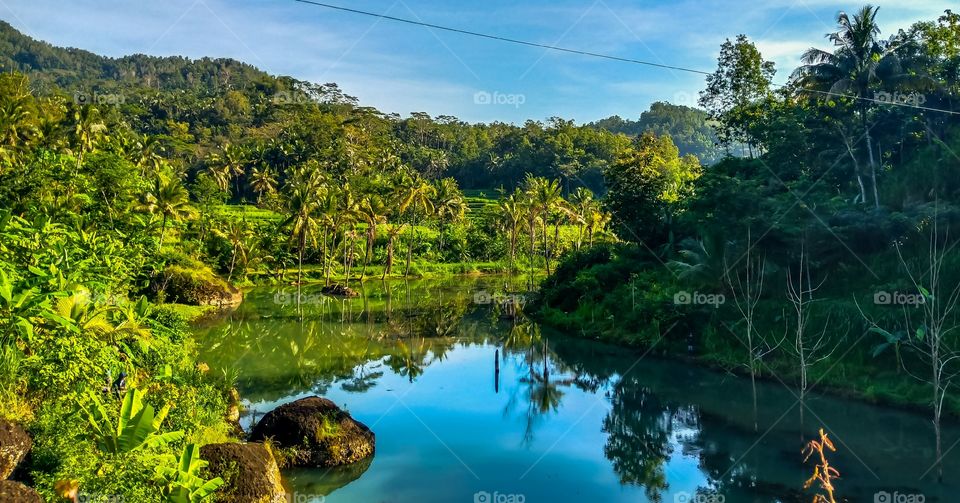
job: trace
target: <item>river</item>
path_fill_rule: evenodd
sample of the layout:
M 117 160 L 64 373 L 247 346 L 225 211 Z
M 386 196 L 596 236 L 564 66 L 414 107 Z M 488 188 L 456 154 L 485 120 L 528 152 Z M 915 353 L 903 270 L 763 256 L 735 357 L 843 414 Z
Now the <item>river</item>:
M 321 296 L 318 288 L 304 288 L 298 309 L 295 288 L 256 288 L 237 310 L 197 326 L 203 362 L 234 379 L 246 406 L 241 421 L 245 428 L 280 404 L 313 394 L 328 397 L 376 432 L 376 455 L 366 463 L 330 470 L 288 469 L 283 475 L 300 502 L 458 502 L 499 503 L 652 501 L 670 503 L 809 502 L 813 494 L 802 490 L 813 464 L 803 464 L 802 447 L 822 426 L 838 447 L 829 457 L 842 476 L 835 484 L 843 502 L 960 501 L 960 447 L 950 450 L 945 460 L 945 484 L 934 483 L 932 428 L 928 416 L 813 393 L 800 405 L 796 391 L 778 382 L 761 382 L 757 388 L 759 409 L 754 414 L 749 380 L 639 351 L 549 332 L 528 321 L 502 317 L 490 299 L 506 289 L 499 278 L 453 278 L 442 280 L 367 282 L 360 298 L 345 300 Z M 960 441 L 960 426 L 951 423 L 944 430 L 945 449 Z

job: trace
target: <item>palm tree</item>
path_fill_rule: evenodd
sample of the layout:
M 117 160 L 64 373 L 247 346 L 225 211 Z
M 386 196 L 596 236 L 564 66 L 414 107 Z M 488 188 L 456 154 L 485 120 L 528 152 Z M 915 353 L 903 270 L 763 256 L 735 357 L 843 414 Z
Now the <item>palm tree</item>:
M 81 168 L 85 153 L 92 151 L 98 142 L 106 133 L 106 126 L 101 120 L 99 111 L 94 107 L 88 105 L 84 106 L 78 105 L 73 107 L 71 118 L 73 122 L 72 140 L 73 150 L 77 158 L 77 171 Z
M 229 241 L 231 245 L 231 260 L 228 275 L 228 281 L 232 279 L 238 255 L 245 265 L 247 262 L 250 249 L 249 240 L 253 236 L 253 232 L 245 217 L 241 220 L 233 220 L 228 222 L 225 229 L 215 231 L 216 234 Z
M 359 217 L 366 225 L 366 233 L 365 231 L 366 242 L 363 267 L 361 274 L 361 281 L 365 277 L 366 269 L 373 252 L 373 248 L 376 238 L 378 225 L 387 223 L 386 209 L 382 198 L 374 194 L 369 196 L 361 201 L 357 213 Z
M 257 193 L 257 204 L 259 205 L 264 194 L 271 194 L 275 193 L 277 186 L 277 179 L 273 172 L 268 168 L 253 167 L 251 171 L 249 184 L 251 189 Z
M 209 170 L 211 174 L 220 186 L 222 190 L 228 190 L 232 178 L 236 184 L 235 189 L 238 196 L 240 196 L 239 179 L 245 172 L 245 168 L 248 162 L 247 158 L 247 152 L 241 147 L 227 143 L 221 147 L 220 152 L 212 154 L 209 161 Z
M 448 223 L 455 223 L 462 220 L 467 210 L 467 206 L 463 195 L 459 189 L 456 182 L 453 178 L 444 178 L 437 183 L 434 191 L 435 193 L 433 200 L 434 213 L 441 223 L 439 250 L 442 255 L 444 243 L 444 236 L 443 227 Z
M 514 269 L 515 255 L 518 239 L 518 231 L 524 215 L 522 203 L 520 202 L 523 196 L 519 189 L 513 193 L 505 197 L 501 197 L 497 207 L 497 212 L 501 222 L 509 233 L 509 269 L 512 274 Z
M 7 89 L 0 93 L 0 159 L 6 166 L 14 162 L 16 155 L 38 132 L 36 125 L 31 119 L 32 114 L 28 106 L 31 99 L 31 95 L 26 77 L 21 77 L 12 91 Z
M 580 250 L 584 236 L 584 232 L 587 221 L 592 212 L 597 210 L 597 204 L 592 191 L 584 187 L 580 187 L 571 195 L 570 199 L 571 207 L 573 211 L 572 216 L 576 223 L 578 228 L 576 250 Z
M 595 233 L 602 232 L 610 222 L 612 218 L 611 214 L 595 208 L 589 214 L 587 220 L 586 229 L 588 240 L 588 246 L 592 247 L 593 245 Z
M 872 91 L 884 80 L 904 80 L 900 64 L 895 45 L 879 39 L 880 30 L 876 22 L 877 7 L 868 5 L 861 8 L 852 18 L 842 11 L 838 16 L 839 31 L 826 35 L 837 48 L 833 53 L 815 48 L 808 49 L 802 58 L 803 65 L 796 70 L 793 77 L 800 86 L 803 93 L 820 97 L 826 96 L 845 95 L 855 99 L 858 113 L 865 140 L 875 206 L 880 207 L 876 179 L 876 163 L 874 157 L 872 136 L 868 124 L 868 115 L 873 103 Z M 860 202 L 866 204 L 867 195 L 862 175 L 859 171 L 855 174 L 860 187 Z
M 304 250 L 309 242 L 316 246 L 316 236 L 320 223 L 318 219 L 317 211 L 320 207 L 323 195 L 326 191 L 323 175 L 315 165 L 308 164 L 295 170 L 287 183 L 285 200 L 289 216 L 281 223 L 281 227 L 290 227 L 290 242 L 296 242 L 298 254 L 298 267 L 297 284 L 299 301 L 303 272 L 302 274 Z
M 434 206 L 432 200 L 435 193 L 434 187 L 425 180 L 406 177 L 402 186 L 404 191 L 400 204 L 400 210 L 409 214 L 413 236 L 407 247 L 407 255 L 404 276 L 408 276 L 412 258 L 412 253 L 415 241 L 419 240 L 418 222 L 423 218 L 427 218 L 434 213 Z
M 562 199 L 561 194 L 561 188 L 558 181 L 528 175 L 524 183 L 526 191 L 534 209 L 540 220 L 543 249 L 546 265 L 546 271 L 549 276 L 550 272 L 550 259 L 548 247 L 547 228 L 547 223 L 551 214 L 558 206 Z
M 350 274 L 350 268 L 353 258 L 355 227 L 359 214 L 359 203 L 356 199 L 354 189 L 347 183 L 335 191 L 336 212 L 332 216 L 332 226 L 335 237 L 342 231 L 343 235 L 342 243 L 343 251 L 343 265 L 345 277 L 349 282 Z
M 153 214 L 159 213 L 162 219 L 158 250 L 162 248 L 164 240 L 166 227 L 169 220 L 176 222 L 193 217 L 195 213 L 189 202 L 189 193 L 176 176 L 157 176 L 153 190 L 146 197 L 146 210 Z

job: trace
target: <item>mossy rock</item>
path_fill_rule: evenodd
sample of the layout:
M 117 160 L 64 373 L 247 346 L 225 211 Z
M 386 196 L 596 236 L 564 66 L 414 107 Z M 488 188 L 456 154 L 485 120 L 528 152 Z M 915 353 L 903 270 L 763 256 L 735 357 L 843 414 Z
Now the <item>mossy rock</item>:
M 332 296 L 351 298 L 358 297 L 360 296 L 360 294 L 347 286 L 340 284 L 332 284 L 321 288 L 321 293 Z
M 221 443 L 202 446 L 200 450 L 201 458 L 208 462 L 207 471 L 209 477 L 221 477 L 226 484 L 216 493 L 216 501 L 230 503 L 275 503 L 286 502 L 286 492 L 282 485 L 280 471 L 271 450 L 261 443 Z
M 375 451 L 375 435 L 367 426 L 355 420 L 328 399 L 313 396 L 282 405 L 264 416 L 251 432 L 251 440 L 257 441 L 269 439 L 285 451 L 285 466 L 316 467 L 329 467 L 356 463 L 373 455 Z
M 242 302 L 243 296 L 241 291 L 218 276 L 209 267 L 186 267 L 178 265 L 171 265 L 166 268 L 160 276 L 153 282 L 152 289 L 158 296 L 162 294 L 164 302 L 194 305 L 214 305 L 220 307 L 234 306 Z
M 41 496 L 33 489 L 18 482 L 6 480 L 0 481 L 0 502 L 8 503 L 43 503 Z
M 0 480 L 4 480 L 10 477 L 29 452 L 32 446 L 32 441 L 28 434 L 17 424 L 4 420 L 0 420 Z

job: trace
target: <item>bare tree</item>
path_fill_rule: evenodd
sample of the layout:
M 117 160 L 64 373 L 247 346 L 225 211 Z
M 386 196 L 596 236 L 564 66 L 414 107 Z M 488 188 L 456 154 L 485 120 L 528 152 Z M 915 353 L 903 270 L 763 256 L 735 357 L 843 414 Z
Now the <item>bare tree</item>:
M 745 336 L 743 341 L 748 350 L 747 365 L 750 375 L 752 388 L 755 429 L 759 429 L 756 422 L 757 404 L 756 381 L 756 374 L 763 358 L 775 349 L 764 342 L 763 338 L 756 328 L 755 322 L 756 316 L 756 309 L 763 292 L 764 274 L 766 262 L 762 255 L 753 257 L 753 244 L 750 231 L 748 228 L 747 241 L 747 249 L 743 258 L 745 265 L 742 269 L 734 271 L 736 264 L 730 266 L 724 258 L 724 280 L 730 291 L 735 305 L 745 326 L 744 331 Z
M 816 301 L 815 294 L 825 283 L 826 277 L 815 285 L 812 280 L 804 245 L 801 244 L 800 259 L 796 275 L 788 267 L 786 292 L 787 298 L 794 310 L 795 320 L 792 330 L 792 344 L 786 347 L 796 358 L 800 375 L 799 394 L 801 421 L 801 429 L 803 424 L 805 400 L 808 391 L 810 370 L 817 364 L 829 358 L 840 344 L 834 344 L 831 348 L 827 330 L 831 328 L 829 314 L 821 330 L 812 332 L 808 330 L 813 305 Z
M 926 259 L 911 267 L 898 242 L 896 248 L 899 259 L 918 297 L 921 320 L 911 320 L 910 310 L 904 308 L 905 325 L 909 334 L 907 343 L 920 357 L 926 367 L 925 377 L 906 370 L 911 376 L 929 385 L 932 392 L 933 425 L 935 437 L 936 464 L 938 482 L 943 480 L 942 421 L 943 408 L 948 389 L 956 377 L 960 376 L 960 351 L 950 344 L 949 336 L 958 328 L 955 312 L 960 300 L 960 284 L 948 285 L 943 275 L 947 254 L 950 250 L 948 235 L 940 236 L 936 215 L 932 220 Z M 870 318 L 865 316 L 872 330 L 884 334 L 889 333 Z

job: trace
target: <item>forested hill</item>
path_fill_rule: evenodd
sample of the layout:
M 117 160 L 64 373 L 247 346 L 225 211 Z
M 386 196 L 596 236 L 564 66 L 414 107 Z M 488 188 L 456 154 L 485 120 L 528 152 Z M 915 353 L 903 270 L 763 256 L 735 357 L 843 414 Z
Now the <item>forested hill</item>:
M 81 49 L 56 47 L 46 42 L 36 40 L 20 32 L 4 21 L 0 21 L 0 66 L 5 71 L 15 71 L 28 75 L 35 84 L 53 84 L 69 92 L 127 88 L 143 88 L 163 91 L 186 90 L 217 92 L 233 89 L 243 89 L 253 86 L 276 87 L 276 79 L 251 65 L 227 58 L 204 58 L 196 60 L 178 56 L 160 57 L 139 54 L 115 58 L 106 57 Z
M 516 124 L 470 124 L 455 117 L 413 112 L 407 118 L 365 107 L 334 84 L 313 84 L 283 76 L 272 76 L 248 64 L 229 59 L 197 59 L 135 55 L 112 59 L 79 49 L 61 48 L 26 36 L 0 20 L 0 65 L 3 71 L 26 74 L 36 95 L 61 95 L 65 105 L 95 104 L 100 114 L 125 123 L 136 133 L 156 137 L 165 156 L 177 161 L 190 176 L 205 170 L 213 158 L 236 157 L 243 165 L 265 164 L 282 177 L 286 168 L 310 158 L 322 158 L 337 172 L 364 170 L 377 159 L 403 163 L 428 179 L 453 178 L 465 189 L 515 188 L 527 174 L 561 179 L 567 193 L 582 185 L 603 194 L 603 173 L 640 139 L 636 133 L 645 130 L 676 136 L 680 156 L 691 153 L 711 162 L 718 157 L 702 111 L 660 103 L 640 117 L 639 127 L 614 128 L 606 122 L 583 126 L 560 118 Z M 225 145 L 232 147 L 229 153 L 222 152 Z
M 697 156 L 703 164 L 712 164 L 723 157 L 724 151 L 719 147 L 716 134 L 708 121 L 707 113 L 699 109 L 681 105 L 676 105 L 665 102 L 656 102 L 635 121 L 614 116 L 590 123 L 589 126 L 633 137 L 649 132 L 659 135 L 670 135 L 682 155 L 691 154 Z

